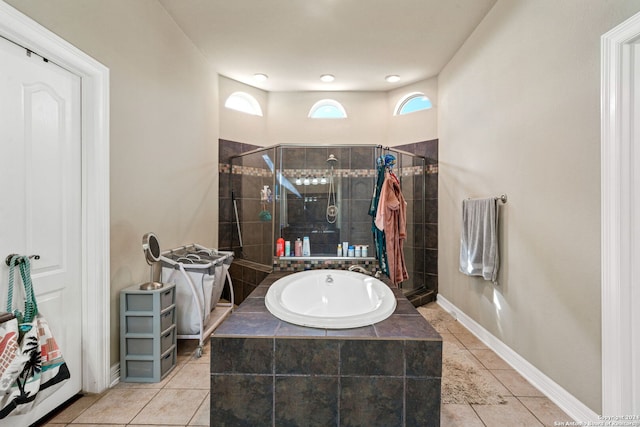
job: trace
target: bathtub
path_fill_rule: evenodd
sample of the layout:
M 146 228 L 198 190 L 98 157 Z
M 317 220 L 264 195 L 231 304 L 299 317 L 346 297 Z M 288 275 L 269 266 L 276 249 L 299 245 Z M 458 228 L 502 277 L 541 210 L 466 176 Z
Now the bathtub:
M 396 308 L 396 299 L 391 289 L 384 283 L 376 278 L 359 273 L 343 270 L 328 270 L 322 269 L 295 273 L 282 278 L 273 283 L 267 292 L 264 304 L 273 315 L 286 322 L 309 327 L 333 329 L 344 329 L 360 327 L 373 324 L 383 320 L 390 316 Z

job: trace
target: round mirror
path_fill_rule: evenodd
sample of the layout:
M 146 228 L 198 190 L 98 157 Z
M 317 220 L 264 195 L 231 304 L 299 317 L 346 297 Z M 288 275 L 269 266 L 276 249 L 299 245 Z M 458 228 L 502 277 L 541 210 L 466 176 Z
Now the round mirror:
M 154 233 L 147 233 L 143 236 L 142 245 L 143 249 L 147 263 L 150 265 L 160 260 L 161 253 L 160 252 L 160 246 L 157 238 Z

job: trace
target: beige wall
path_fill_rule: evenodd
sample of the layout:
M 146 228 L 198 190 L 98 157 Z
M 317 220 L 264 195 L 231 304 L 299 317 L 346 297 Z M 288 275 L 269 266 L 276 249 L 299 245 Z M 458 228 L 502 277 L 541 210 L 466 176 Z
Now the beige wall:
M 164 249 L 192 242 L 213 246 L 217 239 L 217 140 L 218 134 L 217 101 L 217 75 L 156 0 L 8 0 L 10 4 L 110 68 L 111 254 L 111 363 L 119 361 L 119 290 L 148 280 L 149 268 L 144 260 L 141 248 L 141 238 L 145 232 L 152 231 L 157 234 Z
M 437 121 L 438 115 L 438 82 L 436 77 L 434 77 L 387 92 L 387 105 L 386 110 L 389 115 L 387 145 L 391 146 L 400 145 L 429 140 L 438 139 Z M 432 109 L 399 116 L 391 116 L 398 102 L 411 92 L 420 92 L 426 95 L 432 103 Z
M 600 222 L 600 36 L 640 9 L 639 0 L 614 1 L 555 0 L 513 1 L 500 0 L 439 76 L 439 292 L 536 367 L 598 414 L 601 406 Z M 458 273 L 461 201 L 465 198 L 497 195 L 507 193 L 510 201 L 502 207 L 501 269 L 498 286 Z
M 437 79 L 433 78 L 391 91 L 383 92 L 265 92 L 245 84 L 220 76 L 220 130 L 222 139 L 264 146 L 292 143 L 333 144 L 377 144 L 393 146 L 429 140 L 437 138 Z M 254 96 L 262 106 L 264 117 L 256 117 L 224 108 L 224 101 L 234 91 L 244 91 Z M 424 92 L 432 101 L 434 108 L 398 117 L 393 117 L 394 108 L 401 97 L 407 93 L 417 91 Z M 308 114 L 311 107 L 318 101 L 327 98 L 334 99 L 341 103 L 347 112 L 348 118 L 333 120 L 309 119 Z
M 268 103 L 269 93 L 222 76 L 219 76 L 219 106 L 220 138 L 227 140 L 251 144 L 261 146 L 268 146 L 267 129 L 267 119 L 269 115 Z M 235 92 L 244 92 L 254 97 L 259 103 L 263 113 L 262 117 L 251 115 L 223 107 L 228 97 Z

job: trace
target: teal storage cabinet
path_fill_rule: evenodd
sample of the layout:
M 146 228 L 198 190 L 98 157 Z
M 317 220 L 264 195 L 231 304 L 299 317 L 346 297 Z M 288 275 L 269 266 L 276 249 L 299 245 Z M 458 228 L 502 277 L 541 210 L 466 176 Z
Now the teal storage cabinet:
M 120 298 L 120 356 L 121 380 L 125 382 L 159 382 L 175 367 L 177 355 L 176 334 L 175 285 L 167 284 L 158 290 L 140 290 L 138 286 L 127 288 L 121 291 Z

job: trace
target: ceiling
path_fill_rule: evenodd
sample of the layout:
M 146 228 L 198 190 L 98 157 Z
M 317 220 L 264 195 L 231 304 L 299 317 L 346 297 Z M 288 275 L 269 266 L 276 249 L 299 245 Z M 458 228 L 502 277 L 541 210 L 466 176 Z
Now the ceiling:
M 159 0 L 176 22 L 221 75 L 267 91 L 386 91 L 437 75 L 478 25 L 497 0 Z M 335 75 L 335 82 L 325 84 L 319 80 L 320 74 Z M 255 73 L 265 73 L 270 77 L 262 84 L 252 79 Z M 387 83 L 384 78 L 392 74 L 399 75 L 401 80 L 396 83 Z

